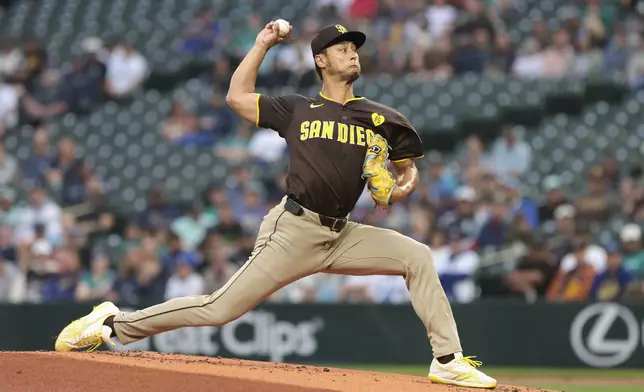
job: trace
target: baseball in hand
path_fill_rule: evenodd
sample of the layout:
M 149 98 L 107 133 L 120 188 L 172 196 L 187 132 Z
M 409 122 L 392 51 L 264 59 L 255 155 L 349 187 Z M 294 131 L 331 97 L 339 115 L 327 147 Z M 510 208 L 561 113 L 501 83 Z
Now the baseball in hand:
M 273 28 L 277 33 L 280 38 L 284 38 L 285 37 L 289 34 L 290 28 L 290 23 L 287 21 L 283 19 L 278 19 L 273 23 Z

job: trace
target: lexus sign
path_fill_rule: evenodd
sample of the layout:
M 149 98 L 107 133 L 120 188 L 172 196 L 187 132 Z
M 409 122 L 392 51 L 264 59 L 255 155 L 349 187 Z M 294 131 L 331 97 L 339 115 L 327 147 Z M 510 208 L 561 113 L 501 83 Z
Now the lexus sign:
M 590 366 L 604 368 L 618 366 L 629 360 L 639 345 L 644 346 L 644 322 L 638 320 L 627 307 L 614 303 L 597 303 L 587 307 L 577 314 L 571 325 L 570 332 L 570 341 L 573 351 L 580 360 Z M 609 337 L 609 332 L 613 329 L 620 330 L 619 334 Z

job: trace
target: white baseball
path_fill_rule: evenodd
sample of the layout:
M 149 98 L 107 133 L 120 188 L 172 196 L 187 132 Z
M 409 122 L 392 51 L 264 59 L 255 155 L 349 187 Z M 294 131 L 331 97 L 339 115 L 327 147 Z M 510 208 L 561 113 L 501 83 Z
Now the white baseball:
M 278 19 L 274 22 L 273 26 L 274 30 L 276 30 L 280 38 L 283 38 L 287 36 L 290 30 L 290 23 L 287 21 L 283 19 Z

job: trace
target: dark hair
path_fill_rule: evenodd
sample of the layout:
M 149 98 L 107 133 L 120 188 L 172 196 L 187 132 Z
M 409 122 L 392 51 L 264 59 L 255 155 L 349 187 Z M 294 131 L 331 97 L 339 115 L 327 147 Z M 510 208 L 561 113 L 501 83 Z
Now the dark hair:
M 317 62 L 315 65 L 316 72 L 318 75 L 321 81 L 323 81 L 323 77 L 322 73 L 321 68 L 318 67 Z M 322 54 L 326 55 L 327 50 L 328 49 L 324 48 L 317 54 Z

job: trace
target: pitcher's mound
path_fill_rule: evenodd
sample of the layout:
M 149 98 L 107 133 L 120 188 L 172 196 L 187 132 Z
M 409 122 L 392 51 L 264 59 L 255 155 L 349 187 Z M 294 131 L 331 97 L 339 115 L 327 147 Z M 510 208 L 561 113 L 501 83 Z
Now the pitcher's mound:
M 371 392 L 464 392 L 472 389 L 445 386 L 433 384 L 423 377 L 297 365 L 215 358 L 187 356 L 146 352 L 57 353 L 53 352 L 0 352 L 0 378 L 2 391 L 57 392 L 143 392 L 147 391 L 164 392 L 189 391 L 228 392 L 256 391 L 267 392 L 326 392 L 330 391 Z M 495 390 L 507 392 L 535 392 L 535 389 L 519 387 L 499 386 Z

